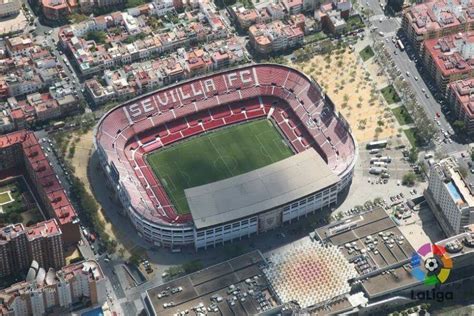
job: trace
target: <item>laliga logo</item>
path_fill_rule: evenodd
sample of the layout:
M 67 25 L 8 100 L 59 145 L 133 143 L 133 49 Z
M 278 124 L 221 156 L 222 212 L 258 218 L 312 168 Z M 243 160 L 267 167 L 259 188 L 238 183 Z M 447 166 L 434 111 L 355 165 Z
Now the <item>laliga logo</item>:
M 418 249 L 418 251 L 412 255 L 411 261 L 412 269 L 412 276 L 428 285 L 434 285 L 446 282 L 450 274 L 450 270 L 452 269 L 452 260 L 446 252 L 445 248 L 441 246 L 426 243 Z M 428 272 L 426 274 L 421 267 L 422 263 Z

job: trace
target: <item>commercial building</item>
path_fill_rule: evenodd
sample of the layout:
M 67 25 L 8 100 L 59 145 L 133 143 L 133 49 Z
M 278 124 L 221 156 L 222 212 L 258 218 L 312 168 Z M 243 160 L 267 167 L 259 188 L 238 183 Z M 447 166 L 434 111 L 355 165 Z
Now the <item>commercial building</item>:
M 145 300 L 150 304 L 146 304 L 149 308 L 148 315 L 163 316 L 174 315 L 180 311 L 191 310 L 195 308 L 206 311 L 220 311 L 221 315 L 237 315 L 245 316 L 255 315 L 261 312 L 272 311 L 280 305 L 277 299 L 271 291 L 270 286 L 263 274 L 261 267 L 265 265 L 265 260 L 259 251 L 254 251 L 194 273 L 150 289 L 146 293 Z M 172 302 L 171 306 L 167 305 Z
M 55 219 L 50 219 L 25 228 L 22 224 L 15 224 L 9 225 L 0 229 L 0 277 L 4 277 L 13 274 L 25 272 L 28 268 L 33 260 L 39 263 L 41 267 L 59 269 L 65 264 L 65 260 L 63 246 L 62 233 Z
M 81 302 L 93 305 L 101 304 L 105 302 L 107 298 L 106 289 L 106 279 L 98 263 L 92 260 L 82 262 L 69 265 L 57 270 L 51 268 L 46 271 L 43 267 L 32 268 L 27 280 L 20 282 L 0 291 L 0 315 L 11 316 L 40 315 L 48 314 L 54 311 L 59 314 L 68 312 L 73 304 Z
M 0 0 L 0 18 L 16 15 L 20 12 L 20 1 L 18 0 Z
M 465 127 L 465 131 L 470 134 L 474 134 L 474 79 L 464 79 L 449 84 L 448 89 L 448 93 L 447 98 L 448 102 L 451 106 L 458 120 L 464 121 Z
M 62 234 L 62 238 L 65 245 L 76 244 L 80 239 L 79 219 L 75 211 L 55 173 L 45 155 L 34 133 L 29 131 L 23 130 L 0 136 L 0 171 L 9 171 L 26 177 L 30 183 L 32 188 L 39 199 L 40 205 L 45 215 L 56 220 Z
M 466 226 L 474 223 L 474 195 L 471 187 L 462 175 L 454 158 L 446 158 L 432 165 L 430 171 L 428 187 L 424 194 L 429 205 L 447 236 L 451 236 L 463 232 Z
M 280 226 L 284 222 L 291 222 L 337 202 L 338 194 L 346 189 L 351 183 L 357 151 L 357 147 L 346 120 L 336 112 L 331 100 L 323 94 L 318 84 L 296 70 L 285 66 L 261 64 L 244 67 L 189 80 L 132 100 L 113 109 L 102 118 L 96 130 L 95 143 L 101 164 L 125 211 L 142 237 L 158 246 L 169 247 L 191 245 L 198 249 L 217 245 Z M 186 194 L 191 206 L 191 214 L 178 214 L 159 181 L 150 170 L 144 159 L 147 154 L 192 136 L 221 127 L 258 118 L 270 118 L 287 140 L 295 154 L 287 159 L 249 173 L 210 184 L 203 189 L 190 189 Z M 204 205 L 210 196 L 205 193 L 215 189 L 223 194 L 211 198 L 219 208 Z M 256 182 L 268 190 L 254 188 Z M 248 188 L 239 192 L 239 186 Z M 225 192 L 225 186 L 233 193 Z M 301 165 L 308 166 L 302 171 Z M 246 206 L 241 201 L 248 201 Z
M 455 81 L 474 77 L 474 69 L 472 59 L 474 56 L 474 32 L 467 32 L 465 33 L 459 33 L 442 37 L 438 39 L 430 39 L 425 41 L 423 47 L 423 56 L 424 64 L 430 75 L 442 93 L 447 93 L 448 84 Z
M 417 4 L 408 8 L 403 12 L 403 16 L 401 28 L 406 34 L 408 39 L 417 50 L 421 50 L 423 41 L 426 40 L 439 38 L 447 35 L 474 30 L 474 2 L 467 0 L 444 0 L 440 1 L 429 1 Z

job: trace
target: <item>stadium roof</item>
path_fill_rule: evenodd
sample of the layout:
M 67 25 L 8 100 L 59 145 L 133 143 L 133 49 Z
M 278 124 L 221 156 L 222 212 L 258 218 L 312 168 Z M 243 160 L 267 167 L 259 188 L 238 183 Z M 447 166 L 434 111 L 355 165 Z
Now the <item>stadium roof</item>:
M 186 189 L 185 193 L 196 228 L 199 229 L 231 221 L 274 208 L 303 197 L 337 183 L 340 178 L 329 169 L 326 163 L 315 150 L 311 148 L 301 153 L 264 167 L 241 175 L 197 187 Z

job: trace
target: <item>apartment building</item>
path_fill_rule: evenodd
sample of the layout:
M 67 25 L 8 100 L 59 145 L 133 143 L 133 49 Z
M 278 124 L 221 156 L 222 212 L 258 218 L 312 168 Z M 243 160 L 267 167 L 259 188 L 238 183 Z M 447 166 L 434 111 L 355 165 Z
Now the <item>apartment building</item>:
M 50 219 L 25 228 L 22 224 L 15 224 L 9 225 L 0 229 L 0 268 L 0 277 L 4 277 L 13 274 L 24 272 L 27 270 L 33 260 L 39 263 L 42 267 L 58 269 L 62 267 L 65 263 L 62 237 L 62 233 L 55 219 Z
M 31 262 L 27 248 L 28 246 L 28 240 L 26 232 L 22 224 L 16 224 L 3 227 L 0 231 L 0 277 L 4 277 L 23 271 L 27 270 Z
M 210 42 L 205 44 L 200 48 L 187 49 L 179 48 L 177 52 L 165 58 L 130 64 L 115 70 L 105 70 L 103 78 L 105 86 L 96 79 L 90 79 L 85 82 L 86 93 L 96 105 L 103 104 L 113 100 L 119 101 L 136 96 L 191 77 L 203 74 L 239 64 L 244 63 L 248 60 L 248 53 L 236 37 L 231 37 L 225 40 L 219 40 Z
M 350 15 L 352 9 L 352 5 L 350 1 L 333 1 L 321 5 L 318 10 L 315 11 L 314 17 L 319 23 L 322 29 L 329 33 L 338 34 L 342 33 L 347 25 L 346 20 Z
M 25 36 L 21 35 L 23 36 L 19 36 L 6 39 L 5 43 L 5 47 L 10 57 L 14 57 L 22 55 L 26 55 L 34 46 L 32 39 L 29 37 Z
M 465 123 L 466 131 L 470 135 L 474 134 L 474 79 L 470 78 L 470 79 L 459 80 L 449 84 L 448 88 L 447 99 L 457 118 Z
M 25 172 L 24 173 L 39 198 L 40 205 L 47 216 L 56 220 L 62 233 L 62 238 L 65 245 L 76 244 L 81 238 L 79 226 L 79 219 L 74 208 L 66 195 L 62 185 L 57 178 L 54 171 L 50 165 L 34 133 L 29 131 L 23 130 L 0 136 L 0 164 L 1 170 L 10 169 L 14 168 L 17 173 Z
M 464 33 L 458 33 L 442 37 L 438 39 L 429 39 L 424 42 L 422 55 L 424 64 L 430 75 L 433 80 L 442 93 L 447 93 L 448 84 L 455 81 L 470 78 L 474 76 L 474 65 L 471 60 L 474 56 L 474 32 L 468 32 Z
M 243 5 L 239 3 L 231 7 L 229 11 L 234 19 L 236 20 L 241 29 L 246 30 L 252 25 L 258 23 L 267 23 L 271 21 L 272 17 L 266 8 L 254 9 L 246 9 Z M 283 7 L 278 2 L 277 6 L 281 6 L 282 11 Z
M 67 16 L 71 13 L 71 9 L 68 1 L 66 0 L 41 0 L 41 3 L 42 11 L 46 19 L 53 20 L 58 20 L 67 18 Z M 72 2 L 71 0 L 71 3 L 76 3 L 77 6 L 77 2 Z
M 54 311 L 59 314 L 68 312 L 73 303 L 81 302 L 87 301 L 91 306 L 102 304 L 106 301 L 107 297 L 106 288 L 106 278 L 98 263 L 92 260 L 89 260 L 69 265 L 57 270 L 50 268 L 47 271 L 43 268 L 31 269 L 27 280 L 20 282 L 0 291 L 0 315 L 10 316 L 43 315 L 49 314 Z
M 303 44 L 304 36 L 304 31 L 297 26 L 288 24 L 282 21 L 274 21 L 267 24 L 260 24 L 252 25 L 249 29 L 250 44 L 258 54 L 267 54 L 295 47 Z
M 434 39 L 442 37 L 447 35 L 474 30 L 474 1 L 470 0 L 442 0 L 440 1 L 429 1 L 417 4 L 404 10 L 401 28 L 406 34 L 408 39 L 418 52 L 422 49 L 424 40 Z
M 60 45 L 73 55 L 72 62 L 76 64 L 82 76 L 89 78 L 107 69 L 123 66 L 161 54 L 173 52 L 182 47 L 189 48 L 203 42 L 204 43 L 228 37 L 228 28 L 216 11 L 215 7 L 208 5 L 200 4 L 200 10 L 187 11 L 185 16 L 171 27 L 154 29 L 145 24 L 149 17 L 156 15 L 155 10 L 140 11 L 141 15 L 135 17 L 134 12 L 128 13 L 116 12 L 106 16 L 96 17 L 89 20 L 62 28 L 59 33 Z M 102 44 L 87 40 L 83 37 L 89 32 L 99 30 L 107 33 L 106 43 Z M 121 31 L 117 34 L 118 27 Z
M 469 225 L 474 223 L 474 195 L 471 187 L 461 173 L 455 159 L 450 157 L 442 160 L 438 163 L 436 163 L 431 166 L 427 189 L 424 193 L 426 199 L 429 205 L 443 230 L 448 237 L 463 232 L 465 226 Z

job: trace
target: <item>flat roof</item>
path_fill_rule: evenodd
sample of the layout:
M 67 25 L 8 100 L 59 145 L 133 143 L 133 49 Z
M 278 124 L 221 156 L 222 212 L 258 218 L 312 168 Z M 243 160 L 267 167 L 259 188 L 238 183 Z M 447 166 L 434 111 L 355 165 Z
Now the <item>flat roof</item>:
M 361 254 L 360 249 L 365 249 L 365 260 L 356 265 L 357 271 L 362 275 L 380 269 L 386 269 L 388 266 L 404 264 L 410 260 L 411 256 L 415 251 L 410 243 L 389 216 L 384 209 L 378 207 L 369 212 L 352 216 L 343 220 L 315 229 L 318 239 L 331 242 L 334 245 L 342 247 L 341 250 L 349 261 L 353 260 Z M 354 246 L 358 248 L 359 250 L 354 251 Z M 372 251 L 370 245 L 374 246 Z
M 401 266 L 394 269 L 388 273 L 375 275 L 362 282 L 362 286 L 366 293 L 368 294 L 369 298 L 373 298 L 385 295 L 408 288 L 413 287 L 424 282 L 413 277 L 411 273 L 411 269 L 405 266 Z M 423 266 L 420 268 L 424 270 Z
M 185 193 L 196 228 L 199 229 L 227 222 L 248 216 L 283 205 L 335 184 L 339 182 L 339 177 L 332 172 L 326 163 L 314 149 L 311 148 L 303 152 L 269 165 L 241 175 L 204 185 L 186 189 Z
M 254 315 L 259 313 L 262 309 L 260 303 L 255 300 L 252 295 L 248 295 L 251 289 L 255 294 L 260 293 L 265 297 L 268 304 L 273 307 L 277 305 L 268 288 L 269 286 L 260 268 L 265 262 L 263 257 L 260 251 L 256 250 L 251 252 L 169 282 L 148 290 L 147 295 L 156 315 L 164 316 L 173 315 L 181 311 L 190 310 L 202 303 L 206 309 L 213 304 L 218 308 L 222 315 Z M 170 289 L 182 287 L 182 291 L 171 295 Z M 229 293 L 228 290 L 231 285 L 235 286 L 235 290 L 239 292 L 238 294 Z M 212 296 L 220 296 L 223 300 L 220 302 L 212 301 Z M 235 304 L 229 304 L 228 300 L 232 298 L 236 296 Z M 165 308 L 163 304 L 173 302 L 173 306 Z M 159 293 L 167 293 L 165 297 L 157 298 Z M 242 299 L 245 292 L 245 297 L 247 299 Z

